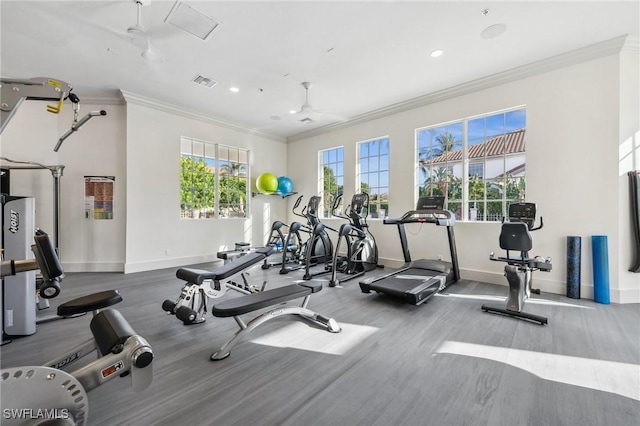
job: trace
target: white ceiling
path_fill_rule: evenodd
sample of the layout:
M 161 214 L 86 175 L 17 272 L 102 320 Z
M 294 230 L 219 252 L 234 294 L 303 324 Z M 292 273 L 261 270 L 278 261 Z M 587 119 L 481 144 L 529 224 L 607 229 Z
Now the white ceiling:
M 80 99 L 119 98 L 119 89 L 192 111 L 246 128 L 281 137 L 294 135 L 533 62 L 627 34 L 639 36 L 639 2 L 543 1 L 252 1 L 213 1 L 183 0 L 185 4 L 219 21 L 220 25 L 203 41 L 164 21 L 177 1 L 154 0 L 142 8 L 142 24 L 162 62 L 146 61 L 125 31 L 137 21 L 135 0 L 97 1 L 1 1 L 1 76 L 16 78 L 49 77 L 69 82 Z M 313 82 L 308 99 L 315 110 L 332 113 L 289 114 L 289 110 L 299 110 L 305 99 L 301 81 Z M 484 29 L 498 23 L 507 25 L 503 35 L 487 39 L 480 36 Z M 211 89 L 197 86 L 190 81 L 199 74 L 219 82 Z M 438 59 L 428 56 L 435 49 L 445 50 Z M 308 116 L 316 121 L 307 125 L 299 120 Z M 233 94 L 228 88 L 237 87 L 240 91 Z

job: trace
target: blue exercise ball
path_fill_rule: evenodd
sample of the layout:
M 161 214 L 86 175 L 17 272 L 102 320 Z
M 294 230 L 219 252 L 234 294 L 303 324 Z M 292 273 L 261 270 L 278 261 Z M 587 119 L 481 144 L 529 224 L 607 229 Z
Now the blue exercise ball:
M 293 192 L 293 183 L 291 179 L 289 177 L 285 176 L 281 176 L 279 177 L 278 178 L 278 185 L 277 192 L 282 195 L 287 195 Z

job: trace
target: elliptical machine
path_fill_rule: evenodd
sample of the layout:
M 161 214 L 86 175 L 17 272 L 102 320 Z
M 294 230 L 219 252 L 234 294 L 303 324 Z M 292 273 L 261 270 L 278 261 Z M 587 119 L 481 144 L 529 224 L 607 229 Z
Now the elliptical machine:
M 333 206 L 332 215 L 349 220 L 349 223 L 342 224 L 338 232 L 338 237 L 333 258 L 329 286 L 334 287 L 339 286 L 341 282 L 347 281 L 360 276 L 382 265 L 378 265 L 378 252 L 375 240 L 369 229 L 366 220 L 369 214 L 369 194 L 361 193 L 353 196 L 350 205 L 342 212 L 338 211 L 342 198 L 342 194 L 337 197 Z M 346 246 L 346 255 L 340 254 L 340 248 L 343 241 Z
M 268 247 L 274 247 L 276 256 L 272 256 L 265 259 L 261 268 L 266 270 L 272 266 L 283 265 L 283 261 L 290 261 L 292 256 L 291 254 L 297 250 L 297 245 L 286 237 L 282 230 L 290 227 L 281 221 L 275 221 L 272 225 L 269 237 L 268 237 L 266 245 Z M 278 254 L 282 252 L 282 256 Z
M 306 226 L 300 222 L 294 222 L 290 224 L 288 234 L 284 246 L 281 271 L 280 269 L 280 274 L 286 274 L 292 271 L 305 267 L 305 272 L 304 279 L 309 280 L 313 275 L 310 273 L 309 268 L 323 263 L 326 264 L 323 273 L 329 272 L 332 259 L 333 248 L 332 243 L 327 234 L 325 229 L 333 229 L 320 222 L 318 214 L 321 198 L 318 196 L 312 196 L 307 204 L 300 213 L 297 210 L 301 202 L 303 196 L 299 196 L 293 208 L 293 213 L 298 216 L 306 219 L 307 223 Z M 309 234 L 307 239 L 303 240 L 301 233 Z
M 497 307 L 492 305 L 482 305 L 482 311 L 516 317 L 539 323 L 543 325 L 548 323 L 548 318 L 529 313 L 523 311 L 525 302 L 530 297 L 531 293 L 540 294 L 540 289 L 532 289 L 532 273 L 537 270 L 548 272 L 552 270 L 551 258 L 536 257 L 530 258 L 528 253 L 532 248 L 532 240 L 530 232 L 543 228 L 543 220 L 541 216 L 539 226 L 535 228 L 536 207 L 535 203 L 514 203 L 509 206 L 508 221 L 503 222 L 499 239 L 500 247 L 506 251 L 506 257 L 495 257 L 494 253 L 490 252 L 490 260 L 506 262 L 505 275 L 509 284 L 509 291 L 506 308 Z M 509 251 L 520 251 L 520 256 L 510 256 Z

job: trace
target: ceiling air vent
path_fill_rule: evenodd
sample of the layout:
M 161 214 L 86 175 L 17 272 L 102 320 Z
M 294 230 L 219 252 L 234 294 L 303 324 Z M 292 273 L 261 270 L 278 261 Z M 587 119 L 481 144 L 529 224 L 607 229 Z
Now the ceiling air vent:
M 198 75 L 192 79 L 192 82 L 210 89 L 216 85 L 217 81 L 211 79 L 203 76 L 202 75 Z
M 215 19 L 179 1 L 177 1 L 167 17 L 165 21 L 205 41 L 211 33 L 219 24 Z

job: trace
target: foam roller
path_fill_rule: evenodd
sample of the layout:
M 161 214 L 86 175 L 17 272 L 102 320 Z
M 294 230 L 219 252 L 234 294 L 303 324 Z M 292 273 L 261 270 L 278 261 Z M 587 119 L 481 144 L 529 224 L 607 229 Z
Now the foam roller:
M 594 302 L 605 304 L 610 304 L 609 274 L 608 253 L 608 241 L 607 236 L 601 235 L 594 235 L 592 238 L 592 253 L 593 267 L 594 289 Z
M 581 236 L 567 236 L 567 286 L 566 293 L 567 297 L 575 299 L 580 299 L 581 273 Z

